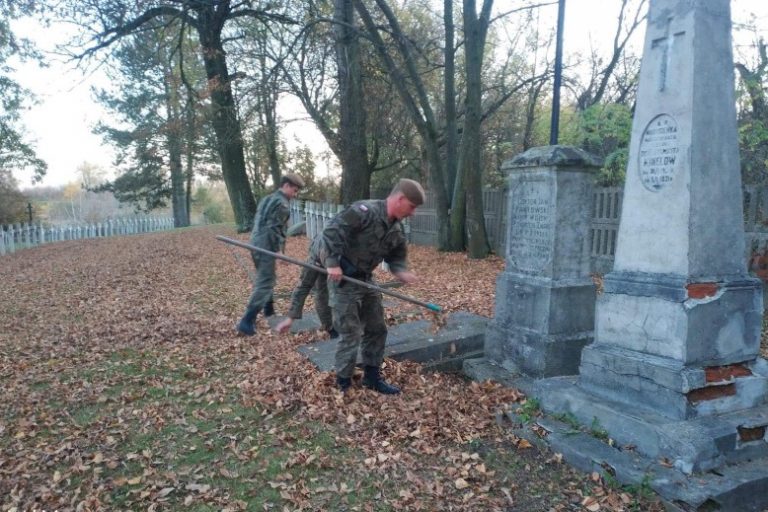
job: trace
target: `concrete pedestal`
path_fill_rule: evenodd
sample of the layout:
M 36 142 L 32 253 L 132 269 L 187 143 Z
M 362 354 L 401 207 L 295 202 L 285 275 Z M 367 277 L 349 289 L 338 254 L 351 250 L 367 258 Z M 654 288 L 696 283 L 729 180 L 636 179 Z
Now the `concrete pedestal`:
M 505 163 L 502 169 L 506 172 L 509 187 L 506 268 L 497 280 L 496 311 L 486 333 L 485 354 L 488 359 L 506 368 L 535 377 L 573 374 L 577 372 L 582 348 L 591 341 L 594 321 L 595 287 L 589 274 L 589 256 L 587 244 L 591 214 L 593 172 L 601 163 L 582 150 L 565 146 L 549 146 L 532 149 Z

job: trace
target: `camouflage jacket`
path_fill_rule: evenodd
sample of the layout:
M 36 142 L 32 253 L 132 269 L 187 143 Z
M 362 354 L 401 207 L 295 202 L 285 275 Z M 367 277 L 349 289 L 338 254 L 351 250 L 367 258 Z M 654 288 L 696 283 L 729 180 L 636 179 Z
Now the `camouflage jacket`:
M 250 239 L 251 244 L 274 252 L 283 252 L 286 236 L 286 229 L 290 214 L 289 200 L 281 190 L 276 191 L 262 198 L 258 206 Z
M 400 221 L 389 221 L 387 214 L 385 200 L 366 200 L 353 203 L 335 216 L 322 232 L 326 251 L 323 264 L 326 268 L 343 266 L 342 256 L 361 273 L 369 275 L 384 260 L 393 274 L 407 269 L 407 252 L 405 235 Z
M 327 251 L 325 247 L 324 239 L 321 232 L 314 237 L 310 244 L 307 262 L 317 266 L 323 266 L 325 258 L 327 255 Z

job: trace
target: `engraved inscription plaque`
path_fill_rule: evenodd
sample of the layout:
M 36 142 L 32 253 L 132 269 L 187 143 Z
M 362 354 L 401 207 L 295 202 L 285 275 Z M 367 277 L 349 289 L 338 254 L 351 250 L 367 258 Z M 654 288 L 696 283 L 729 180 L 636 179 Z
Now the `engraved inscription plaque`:
M 646 189 L 656 192 L 667 186 L 673 181 L 679 152 L 678 131 L 677 123 L 674 118 L 667 114 L 662 114 L 655 117 L 647 126 L 642 135 L 639 147 L 638 164 L 639 177 Z
M 541 271 L 552 260 L 552 250 L 554 231 L 554 187 L 546 180 L 526 180 L 517 184 L 513 191 L 511 209 L 507 259 L 509 263 L 522 272 L 533 273 Z

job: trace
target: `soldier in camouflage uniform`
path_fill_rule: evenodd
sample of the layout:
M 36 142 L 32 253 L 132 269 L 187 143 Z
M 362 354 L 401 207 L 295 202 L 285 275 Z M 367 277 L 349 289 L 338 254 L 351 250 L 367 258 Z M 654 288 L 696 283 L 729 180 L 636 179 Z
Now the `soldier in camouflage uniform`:
M 310 292 L 314 289 L 315 308 L 323 328 L 330 334 L 331 338 L 337 338 L 338 334 L 332 325 L 332 313 L 330 308 L 326 274 L 303 266 L 300 276 L 299 282 L 292 292 L 290 309 L 286 318 L 274 328 L 279 332 L 284 333 L 291 327 L 293 320 L 302 318 L 302 314 L 305 301 Z M 315 237 L 310 245 L 308 258 L 305 263 L 322 267 L 325 253 L 321 232 Z
M 391 271 L 401 282 L 412 283 L 417 277 L 407 269 L 406 238 L 400 221 L 413 214 L 416 208 L 425 201 L 424 190 L 418 182 L 402 178 L 385 200 L 366 200 L 356 202 L 335 216 L 322 233 L 327 253 L 324 259 L 324 265 L 328 271 L 329 287 L 334 324 L 341 336 L 337 349 L 335 360 L 337 385 L 343 391 L 349 389 L 360 346 L 364 368 L 363 386 L 385 394 L 397 394 L 401 389 L 386 382 L 380 373 L 387 333 L 381 292 L 340 280 L 342 274 L 360 280 L 373 282 L 372 271 L 384 260 Z
M 294 174 L 288 174 L 282 177 L 278 189 L 271 194 L 262 198 L 258 206 L 250 239 L 252 245 L 274 252 L 284 252 L 286 229 L 290 214 L 289 201 L 297 195 L 300 189 L 304 187 L 304 181 L 298 176 Z M 237 331 L 241 334 L 250 336 L 255 334 L 255 321 L 258 314 L 263 309 L 266 316 L 274 314 L 272 303 L 272 294 L 276 279 L 275 268 L 275 258 L 261 253 L 251 252 L 252 258 L 257 272 L 252 292 L 249 298 L 245 313 L 236 326 Z

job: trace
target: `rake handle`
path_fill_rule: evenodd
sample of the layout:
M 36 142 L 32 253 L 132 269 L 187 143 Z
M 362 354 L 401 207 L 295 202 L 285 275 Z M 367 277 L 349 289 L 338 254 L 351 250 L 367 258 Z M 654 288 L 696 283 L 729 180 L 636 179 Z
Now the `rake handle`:
M 257 252 L 271 256 L 275 258 L 319 272 L 326 275 L 329 274 L 325 268 L 302 261 L 249 244 L 223 236 L 217 235 L 217 239 L 226 243 L 247 249 L 253 252 Z M 415 298 L 386 289 L 373 284 L 343 275 L 342 280 L 377 291 L 404 301 L 412 303 L 438 313 L 443 310 L 437 305 L 432 303 L 428 303 Z

